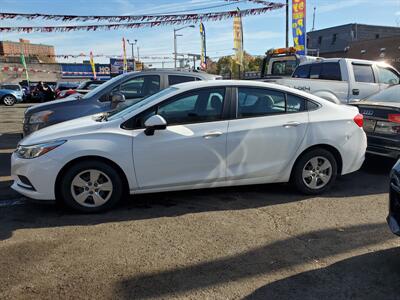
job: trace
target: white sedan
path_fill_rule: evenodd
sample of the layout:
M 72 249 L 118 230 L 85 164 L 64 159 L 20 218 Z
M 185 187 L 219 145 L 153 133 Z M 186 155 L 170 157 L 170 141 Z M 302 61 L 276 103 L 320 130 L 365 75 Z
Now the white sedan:
M 338 174 L 346 174 L 358 170 L 363 163 L 366 147 L 366 138 L 363 128 L 363 118 L 355 107 L 335 104 L 301 91 L 277 85 L 251 81 L 221 81 L 189 82 L 173 86 L 119 111 L 80 118 L 48 127 L 33 133 L 22 140 L 12 156 L 13 189 L 30 198 L 44 200 L 61 200 L 74 209 L 85 212 L 95 212 L 111 208 L 119 201 L 125 192 L 133 194 L 239 185 L 284 182 L 292 182 L 302 193 L 313 194 L 321 193 L 332 186 Z M 112 97 L 120 97 L 116 101 L 123 101 L 123 94 L 114 93 Z

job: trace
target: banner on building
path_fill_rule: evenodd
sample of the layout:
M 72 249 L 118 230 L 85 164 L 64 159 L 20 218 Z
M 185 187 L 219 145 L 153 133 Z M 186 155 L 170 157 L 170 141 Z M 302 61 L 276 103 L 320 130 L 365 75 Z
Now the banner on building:
M 62 77 L 64 79 L 78 79 L 76 78 L 83 79 L 89 79 L 93 78 L 93 72 L 91 64 L 87 63 L 77 64 L 65 63 L 60 64 Z M 106 80 L 110 78 L 110 64 L 95 64 L 96 78 L 100 80 Z
M 243 64 L 243 31 L 241 15 L 241 14 L 238 8 L 238 11 L 237 16 L 234 17 L 233 28 L 234 37 L 234 41 L 235 59 L 236 63 L 242 66 Z
M 306 34 L 306 0 L 292 0 L 292 22 L 293 40 L 296 51 L 299 55 L 306 55 L 306 39 L 307 41 Z
M 124 73 L 124 59 L 118 58 L 110 58 L 110 73 L 111 77 L 114 77 Z M 127 59 L 126 63 L 127 65 L 127 71 L 129 72 L 134 70 L 134 64 L 132 59 Z
M 98 79 L 96 77 L 96 71 L 95 66 L 94 59 L 92 51 L 90 53 L 90 63 L 92 70 L 93 74 L 93 78 L 94 80 Z
M 201 46 L 201 55 L 200 60 L 201 60 L 200 64 L 200 68 L 203 70 L 206 70 L 207 66 L 206 53 L 206 37 L 205 28 L 203 23 L 200 23 L 200 28 Z

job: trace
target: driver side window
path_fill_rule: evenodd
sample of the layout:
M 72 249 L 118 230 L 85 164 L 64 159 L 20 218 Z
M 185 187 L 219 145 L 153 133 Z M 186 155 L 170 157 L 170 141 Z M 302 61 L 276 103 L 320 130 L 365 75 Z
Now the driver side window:
M 112 91 L 118 91 L 125 95 L 126 100 L 132 99 L 143 98 L 156 93 L 160 90 L 160 77 L 157 75 L 147 75 L 143 76 L 140 76 L 132 78 L 125 82 Z
M 388 68 L 378 67 L 379 81 L 381 83 L 394 85 L 395 84 L 399 84 L 400 78 L 399 80 L 399 76 L 389 69 Z
M 179 95 L 158 105 L 138 115 L 135 119 L 134 128 L 144 128 L 144 122 L 151 116 L 155 114 L 159 114 L 166 120 L 168 125 L 177 125 L 194 123 L 218 121 L 222 119 L 222 115 L 225 92 L 225 88 L 215 88 L 211 89 L 203 89 Z

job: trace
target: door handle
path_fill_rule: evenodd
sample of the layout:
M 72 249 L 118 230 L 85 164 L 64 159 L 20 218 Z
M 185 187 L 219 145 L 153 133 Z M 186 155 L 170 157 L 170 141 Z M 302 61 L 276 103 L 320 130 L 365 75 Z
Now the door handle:
M 353 95 L 359 95 L 360 91 L 359 89 L 353 89 L 352 92 Z
M 218 137 L 223 134 L 221 131 L 209 131 L 211 132 L 206 132 L 203 136 L 203 138 L 208 139 L 216 137 Z
M 300 123 L 298 122 L 289 122 L 285 124 L 284 123 L 283 127 L 288 128 L 292 127 L 296 127 L 300 125 Z

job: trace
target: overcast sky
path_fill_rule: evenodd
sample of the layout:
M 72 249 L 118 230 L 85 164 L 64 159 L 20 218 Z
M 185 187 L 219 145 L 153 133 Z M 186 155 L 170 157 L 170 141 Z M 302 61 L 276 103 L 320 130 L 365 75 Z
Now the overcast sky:
M 121 40 L 124 37 L 132 40 L 137 39 L 140 47 L 140 55 L 172 56 L 173 48 L 173 26 L 163 26 L 152 28 L 89 32 L 81 31 L 62 33 L 16 33 L 0 34 L 0 39 L 16 41 L 20 38 L 28 39 L 32 42 L 54 45 L 57 54 L 69 54 L 88 53 L 92 50 L 96 54 L 121 55 L 122 51 Z M 200 9 L 226 3 L 222 0 L 77 0 L 0 0 L 0 11 L 6 12 L 42 13 L 55 14 L 92 15 L 126 15 L 164 13 L 177 11 L 206 12 L 211 9 Z M 307 20 L 307 28 L 311 31 L 313 6 L 316 6 L 316 29 L 355 22 L 366 24 L 396 26 L 400 26 L 400 0 L 307 0 L 308 15 Z M 262 55 L 266 50 L 276 47 L 283 47 L 285 42 L 285 30 L 284 9 L 257 16 L 250 16 L 243 19 L 245 50 L 254 55 Z M 220 56 L 232 54 L 233 43 L 232 20 L 225 20 L 217 22 L 205 22 L 208 55 L 216 58 Z M 200 53 L 200 36 L 198 26 L 180 31 L 184 35 L 178 38 L 178 52 L 191 53 Z M 12 20 L 1 20 L 1 26 L 67 25 L 56 21 Z M 242 3 L 213 9 L 210 11 L 235 9 L 237 5 L 241 9 L 260 6 Z M 109 62 L 106 58 L 100 59 L 96 58 L 96 62 Z M 153 66 L 159 66 L 158 60 L 154 60 Z M 72 59 L 71 62 L 79 62 L 83 59 Z M 130 55 L 130 47 L 126 50 Z M 275 2 L 284 2 L 284 0 L 278 0 Z M 85 22 L 90 25 L 94 22 Z

